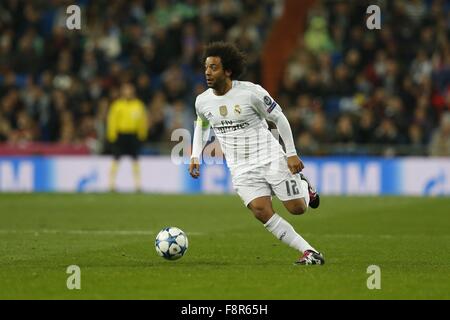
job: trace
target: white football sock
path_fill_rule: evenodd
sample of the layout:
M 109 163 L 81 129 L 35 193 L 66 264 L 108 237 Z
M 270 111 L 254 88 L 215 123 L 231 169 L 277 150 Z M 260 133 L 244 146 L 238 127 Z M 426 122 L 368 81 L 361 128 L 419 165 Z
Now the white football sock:
M 304 198 L 306 202 L 306 206 L 309 207 L 309 203 L 310 199 L 309 192 L 308 184 L 305 180 L 301 180 L 300 184 L 303 191 L 303 193 L 305 196 Z
M 288 222 L 278 215 L 279 214 L 274 213 L 274 215 L 264 224 L 265 228 L 273 234 L 278 239 L 287 244 L 291 247 L 303 252 L 307 250 L 312 250 L 317 252 L 309 243 L 300 236 Z

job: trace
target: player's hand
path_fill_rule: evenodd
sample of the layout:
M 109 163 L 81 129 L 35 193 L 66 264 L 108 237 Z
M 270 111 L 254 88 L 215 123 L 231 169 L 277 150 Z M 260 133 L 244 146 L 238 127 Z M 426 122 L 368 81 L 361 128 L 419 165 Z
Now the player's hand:
M 296 155 L 295 155 L 287 158 L 287 163 L 288 167 L 292 174 L 296 174 L 302 171 L 304 167 L 304 165 L 301 159 Z
M 192 158 L 189 167 L 189 172 L 192 178 L 197 179 L 200 175 L 200 166 L 199 159 L 197 158 Z

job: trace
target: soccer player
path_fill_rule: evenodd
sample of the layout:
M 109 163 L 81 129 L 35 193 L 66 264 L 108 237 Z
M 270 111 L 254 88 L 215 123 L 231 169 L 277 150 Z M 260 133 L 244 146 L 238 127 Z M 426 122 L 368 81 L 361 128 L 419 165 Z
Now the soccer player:
M 200 175 L 200 156 L 209 135 L 209 128 L 212 127 L 224 153 L 232 176 L 233 186 L 247 207 L 252 211 L 256 218 L 264 224 L 265 228 L 281 241 L 301 252 L 301 257 L 295 262 L 300 265 L 315 264 L 324 264 L 324 257 L 295 231 L 291 224 L 274 212 L 271 195 L 274 194 L 281 200 L 288 211 L 295 215 L 303 214 L 309 207 L 318 208 L 320 197 L 301 171 L 305 166 L 297 155 L 290 126 L 280 107 L 264 88 L 258 85 L 248 82 L 236 80 L 244 70 L 245 56 L 233 44 L 221 42 L 213 42 L 205 48 L 204 56 L 206 81 L 209 89 L 197 96 L 195 104 L 197 119 L 193 140 L 193 147 L 189 170 L 191 176 L 197 179 Z M 286 149 L 286 153 L 268 129 L 267 120 L 273 122 L 277 127 Z
M 107 126 L 107 135 L 108 141 L 112 144 L 114 159 L 110 171 L 110 190 L 115 192 L 115 183 L 118 167 L 119 160 L 121 156 L 128 155 L 132 157 L 133 163 L 133 173 L 135 184 L 135 188 L 138 193 L 141 189 L 140 168 L 138 158 L 141 142 L 145 141 L 147 134 L 147 119 L 146 110 L 143 102 L 135 97 L 135 89 L 133 85 L 129 83 L 124 83 L 121 87 L 121 97 L 113 102 L 108 113 Z

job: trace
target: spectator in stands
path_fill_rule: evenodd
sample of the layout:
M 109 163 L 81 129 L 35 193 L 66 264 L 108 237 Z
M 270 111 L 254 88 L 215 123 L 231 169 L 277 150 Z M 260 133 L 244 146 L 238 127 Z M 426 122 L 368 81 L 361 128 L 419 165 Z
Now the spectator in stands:
M 36 125 L 29 115 L 24 109 L 17 114 L 17 121 L 16 119 L 17 126 L 15 130 L 12 130 L 10 137 L 11 137 L 10 141 L 16 144 L 19 144 L 36 141 L 38 137 L 38 133 Z
M 448 106 L 446 102 L 450 65 L 450 61 L 448 57 L 449 37 L 448 25 L 445 19 L 449 8 L 440 1 L 427 2 L 420 0 L 409 2 L 389 2 L 381 3 L 384 13 L 382 30 L 378 32 L 366 32 L 363 27 L 364 23 L 363 5 L 324 0 L 318 2 L 308 15 L 309 24 L 307 31 L 301 40 L 305 42 L 300 55 L 298 49 L 294 52 L 284 74 L 290 75 L 281 87 L 281 95 L 295 93 L 295 89 L 301 88 L 301 94 L 310 93 L 313 99 L 324 99 L 327 127 L 331 128 L 333 119 L 347 110 L 349 98 L 358 98 L 360 108 L 354 108 L 357 124 L 357 142 L 362 143 L 393 144 L 394 154 L 397 147 L 405 143 L 409 144 L 411 154 L 423 154 L 423 144 L 429 142 L 429 134 L 442 113 Z M 321 76 L 319 81 L 306 81 L 309 72 L 317 73 Z M 320 36 L 307 38 L 315 24 Z M 321 41 L 328 44 L 326 33 L 332 35 L 331 45 L 318 45 Z M 327 82 L 327 74 L 333 74 L 333 81 Z M 332 131 L 335 136 L 341 126 L 337 125 Z M 327 63 L 323 52 L 329 55 L 331 63 Z M 323 19 L 331 28 L 322 28 Z M 299 57 L 310 57 L 307 62 L 297 59 Z M 290 101 L 297 100 L 294 95 Z
M 95 116 L 95 120 L 94 124 L 96 133 L 95 132 L 97 147 L 96 154 L 102 154 L 107 152 L 106 144 L 107 136 L 106 138 L 107 123 L 107 119 L 109 107 L 109 102 L 108 98 L 104 97 L 99 100 L 98 108 L 97 112 Z
M 356 136 L 354 128 L 351 117 L 349 115 L 345 114 L 341 116 L 340 116 L 337 122 L 336 129 L 336 134 L 334 137 L 334 141 L 338 143 L 344 143 L 348 144 L 351 143 L 355 143 L 356 139 Z
M 306 155 L 319 155 L 323 154 L 323 150 L 320 149 L 320 145 L 310 132 L 306 131 L 301 132 L 297 137 L 297 145 L 302 146 L 300 150 L 301 154 Z
M 357 133 L 356 142 L 362 144 L 369 144 L 373 143 L 373 139 L 375 127 L 375 123 L 374 116 L 372 111 L 368 109 L 365 109 L 360 116 L 356 131 L 357 131 Z
M 169 108 L 166 98 L 163 92 L 159 91 L 154 95 L 149 107 L 148 117 L 149 121 L 149 130 L 148 134 L 150 142 L 161 142 L 167 138 L 166 133 L 168 131 L 166 126 L 165 115 L 166 110 Z
M 134 83 L 138 97 L 149 107 L 149 143 L 166 142 L 174 125 L 168 119 L 175 109 L 192 110 L 193 99 L 204 86 L 202 65 L 199 60 L 202 44 L 215 40 L 234 40 L 249 57 L 248 79 L 260 84 L 260 58 L 268 32 L 279 13 L 282 1 L 264 0 L 204 0 L 175 1 L 171 0 L 141 1 L 114 0 L 105 12 L 101 1 L 79 1 L 83 17 L 82 31 L 72 32 L 65 28 L 66 14 L 59 1 L 0 1 L 0 124 L 0 140 L 12 140 L 19 123 L 35 126 L 35 133 L 24 135 L 38 141 L 88 144 L 92 152 L 108 152 L 104 147 L 106 119 L 105 107 L 119 96 L 119 88 L 122 81 Z M 432 129 L 438 126 L 442 114 L 450 110 L 450 53 L 448 19 L 448 6 L 444 0 L 381 1 L 383 16 L 382 30 L 366 30 L 365 23 L 367 6 L 365 2 L 351 1 L 318 0 L 308 13 L 306 33 L 299 35 L 298 44 L 285 68 L 277 98 L 288 111 L 288 116 L 294 119 L 292 131 L 312 145 L 311 152 L 327 152 L 320 144 L 328 141 L 321 137 L 310 137 L 304 132 L 310 128 L 326 128 L 327 136 L 336 136 L 342 125 L 334 126 L 334 122 L 348 111 L 348 101 L 360 100 L 350 115 L 355 122 L 356 142 L 363 144 L 386 141 L 385 126 L 398 133 L 398 143 L 408 143 L 412 154 L 419 152 L 418 141 L 429 145 Z M 317 107 L 312 101 L 320 101 L 322 120 L 316 120 Z M 24 110 L 29 117 L 19 116 Z
M 316 16 L 311 19 L 308 28 L 305 33 L 304 39 L 306 47 L 309 50 L 314 54 L 324 52 L 331 52 L 334 48 L 332 40 L 328 32 L 327 23 L 326 19 L 320 16 Z
M 420 126 L 414 123 L 409 126 L 408 131 L 407 141 L 406 141 L 413 153 L 413 154 L 418 155 L 426 155 L 425 142 L 424 135 Z
M 328 143 L 332 141 L 331 128 L 327 126 L 327 123 L 325 115 L 323 112 L 320 111 L 314 114 L 309 130 L 314 137 L 315 140 L 319 143 Z
M 9 138 L 10 133 L 11 129 L 10 130 L 9 122 L 0 115 L 0 142 L 6 142 Z
M 65 110 L 61 112 L 60 119 L 60 124 L 59 143 L 64 144 L 72 144 L 76 142 L 76 133 L 75 126 L 72 113 L 67 110 Z
M 435 156 L 450 156 L 450 113 L 448 112 L 442 116 L 441 120 L 440 125 L 435 131 L 432 136 L 431 141 L 429 145 L 429 151 L 430 155 Z
M 184 128 L 190 130 L 193 134 L 194 122 L 195 118 L 191 108 L 188 108 L 182 100 L 176 100 L 170 107 L 165 110 L 167 110 L 165 116 L 166 123 L 165 127 L 167 128 L 169 133 L 172 133 L 174 130 Z
M 393 120 L 389 118 L 384 118 L 379 125 L 375 130 L 374 138 L 374 142 L 378 144 L 390 145 L 394 145 L 400 143 L 400 134 Z

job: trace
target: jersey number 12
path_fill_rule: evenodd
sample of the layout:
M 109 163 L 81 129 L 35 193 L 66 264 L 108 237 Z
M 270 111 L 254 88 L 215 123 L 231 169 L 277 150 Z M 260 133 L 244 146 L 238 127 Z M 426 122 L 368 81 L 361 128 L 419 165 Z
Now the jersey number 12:
M 297 186 L 297 182 L 295 180 L 285 181 L 288 196 L 294 195 L 298 195 L 299 193 L 298 187 Z M 291 187 L 290 185 L 291 182 Z M 291 190 L 292 188 L 292 192 Z

